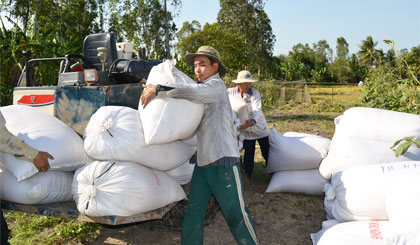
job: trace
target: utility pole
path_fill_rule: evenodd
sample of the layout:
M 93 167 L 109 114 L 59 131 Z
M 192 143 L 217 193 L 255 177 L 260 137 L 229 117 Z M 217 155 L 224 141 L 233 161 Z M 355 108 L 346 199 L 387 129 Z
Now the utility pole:
M 170 54 L 169 45 L 169 39 L 168 26 L 167 11 L 167 7 L 166 0 L 164 0 L 164 5 L 165 21 L 165 44 L 166 54 L 166 58 L 169 59 L 171 58 Z

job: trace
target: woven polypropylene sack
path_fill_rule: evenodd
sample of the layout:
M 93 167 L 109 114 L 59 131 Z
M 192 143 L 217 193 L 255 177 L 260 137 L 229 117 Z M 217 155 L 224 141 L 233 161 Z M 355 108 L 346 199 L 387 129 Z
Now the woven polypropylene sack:
M 0 109 L 6 121 L 6 127 L 10 132 L 21 139 L 30 146 L 40 151 L 44 151 L 49 153 L 55 158 L 49 160 L 50 170 L 55 170 L 74 171 L 82 165 L 91 161 L 84 150 L 82 138 L 68 126 L 58 119 L 51 115 L 34 107 L 19 105 L 13 105 L 11 106 L 1 107 Z M 0 153 L 0 161 L 2 165 L 20 181 L 28 178 L 39 172 L 32 162 L 17 159 L 10 154 Z
M 415 221 L 420 223 L 420 209 L 419 211 L 420 203 L 420 175 L 415 173 L 405 175 L 397 182 L 392 185 L 387 193 L 385 205 L 386 205 L 386 210 L 389 220 L 393 222 L 398 222 L 402 223 L 406 222 Z
M 186 162 L 180 166 L 169 171 L 166 171 L 167 174 L 181 185 L 185 185 L 189 183 L 191 180 L 195 165 L 188 162 Z
M 248 106 L 244 100 L 240 97 L 235 95 L 229 94 L 229 101 L 233 111 L 234 111 L 236 116 L 239 120 L 240 121 L 240 125 L 244 124 L 246 121 L 251 119 L 250 114 L 249 116 Z
M 386 209 L 385 201 L 391 187 L 398 183 L 409 175 L 415 175 L 420 179 L 420 161 L 409 161 L 407 162 L 399 162 L 379 164 L 355 166 L 337 173 L 331 179 L 331 188 L 327 188 L 325 195 L 326 200 L 333 201 L 332 212 L 335 219 L 340 222 L 359 220 L 368 220 L 372 219 L 387 220 L 388 216 Z
M 163 98 L 158 96 L 151 100 L 145 109 L 140 100 L 139 105 L 140 116 L 143 126 L 145 142 L 149 145 L 154 144 L 162 144 L 172 142 L 176 140 L 185 139 L 191 137 L 195 132 L 202 118 L 204 110 L 204 105 L 191 102 L 185 99 Z M 176 84 L 195 84 L 196 82 L 180 71 L 175 66 L 175 62 L 171 60 L 166 61 L 152 68 L 148 77 L 147 84 L 159 85 L 163 85 L 172 87 L 176 87 Z
M 299 193 L 311 195 L 322 195 L 324 186 L 328 181 L 321 176 L 318 169 L 313 169 L 309 170 L 297 170 L 283 171 L 275 172 L 272 176 L 269 184 L 266 191 L 268 193 L 280 192 Z
M 394 151 L 391 147 L 394 143 L 358 138 L 351 138 L 347 139 L 336 139 L 331 142 L 328 154 L 322 161 L 319 167 L 320 172 L 323 177 L 327 179 L 330 179 L 332 175 L 338 172 L 357 165 L 370 165 L 380 163 L 407 161 L 413 160 L 418 162 L 420 159 L 420 149 L 416 147 L 409 147 L 406 153 L 397 157 Z
M 91 118 L 85 130 L 84 137 L 84 147 L 89 156 L 98 160 L 108 160 L 136 162 L 148 167 L 164 171 L 170 170 L 183 164 L 192 156 L 196 148 L 178 140 L 173 142 L 163 144 L 147 145 L 144 139 L 142 126 L 138 110 L 127 107 L 115 106 L 104 106 L 99 109 Z
M 413 114 L 388 110 L 363 107 L 352 107 L 354 108 L 347 109 L 339 119 L 335 121 L 336 125 L 333 141 L 336 138 L 346 139 L 351 138 L 355 138 L 395 143 L 394 142 L 408 136 L 416 136 L 420 137 L 420 116 Z
M 74 176 L 72 187 L 72 193 L 78 209 L 80 213 L 91 216 L 129 216 L 149 211 L 154 210 L 185 198 L 185 193 L 179 184 L 165 173 L 160 171 L 148 168 L 136 163 L 128 162 L 101 161 L 96 161 L 77 170 Z
M 321 230 L 315 233 L 311 233 L 310 236 L 313 243 L 315 245 L 317 244 L 319 240 L 322 236 L 324 232 L 330 228 L 339 223 L 335 220 L 333 219 L 329 219 L 324 221 L 323 221 L 321 225 Z
M 374 245 L 381 245 L 388 244 L 386 237 L 389 232 L 389 221 L 377 221 L 373 220 L 371 221 L 358 221 L 348 222 L 336 224 L 330 227 L 325 229 L 319 239 L 317 245 L 338 245 L 336 244 L 345 245 L 365 244 Z
M 0 169 L 0 199 L 23 204 L 43 204 L 65 202 L 73 200 L 71 189 L 71 186 L 74 172 L 66 171 L 50 171 L 38 173 L 24 180 L 19 182 L 9 171 Z
M 388 162 L 414 160 L 416 161 L 420 160 L 420 149 L 411 146 L 406 154 L 397 158 L 394 152 L 391 148 L 395 142 L 405 137 L 414 136 L 420 140 L 420 116 L 412 114 L 387 110 L 371 108 L 354 107 L 347 110 L 341 115 L 335 119 L 335 131 L 329 149 L 328 156 L 323 159 L 320 166 L 321 175 L 325 178 L 330 178 L 334 173 L 356 165 L 364 165 Z
M 321 136 L 289 132 L 287 136 L 279 134 L 275 129 L 271 129 L 269 140 L 270 144 L 270 151 L 267 168 L 267 172 L 270 173 L 285 170 L 302 170 L 318 168 L 321 161 L 327 155 L 330 143 L 330 139 Z

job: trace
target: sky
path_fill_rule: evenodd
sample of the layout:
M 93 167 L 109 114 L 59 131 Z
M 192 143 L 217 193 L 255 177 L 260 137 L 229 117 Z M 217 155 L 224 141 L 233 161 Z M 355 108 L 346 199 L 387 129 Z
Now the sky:
M 273 33 L 276 37 L 273 53 L 274 55 L 287 54 L 292 50 L 293 46 L 299 43 L 312 45 L 320 40 L 325 39 L 333 50 L 335 55 L 337 37 L 344 37 L 349 45 L 349 53 L 357 53 L 362 40 L 366 40 L 366 36 L 372 36 L 373 40 L 378 42 L 376 48 L 386 51 L 391 48 L 382 40 L 393 40 L 397 49 L 409 49 L 420 44 L 420 0 L 298 0 L 266 0 L 264 9 L 271 21 Z M 215 23 L 220 6 L 218 0 L 182 0 L 182 7 L 179 12 L 179 16 L 174 19 L 178 28 L 181 28 L 184 21 L 198 20 L 203 26 L 206 22 L 210 24 Z
M 293 46 L 299 43 L 312 45 L 320 40 L 325 39 L 333 50 L 335 55 L 337 37 L 344 37 L 349 45 L 350 54 L 357 53 L 362 40 L 366 40 L 367 36 L 371 35 L 374 41 L 378 42 L 376 49 L 382 49 L 386 52 L 391 47 L 384 43 L 385 39 L 393 40 L 397 49 L 409 49 L 420 44 L 420 0 L 291 0 L 266 0 L 264 9 L 271 21 L 272 30 L 276 38 L 273 55 L 287 54 L 292 50 Z M 218 0 L 182 0 L 182 6 L 179 10 L 179 15 L 174 20 L 179 30 L 182 26 L 183 22 L 195 20 L 199 21 L 203 27 L 205 23 L 215 24 L 220 7 Z M 171 10 L 171 0 L 168 0 L 168 9 Z

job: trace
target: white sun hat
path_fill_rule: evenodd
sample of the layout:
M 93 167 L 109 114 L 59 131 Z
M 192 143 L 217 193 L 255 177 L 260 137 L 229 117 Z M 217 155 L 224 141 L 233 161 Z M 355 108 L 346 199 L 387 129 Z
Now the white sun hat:
M 232 82 L 236 83 L 240 83 L 251 82 L 251 83 L 259 81 L 257 79 L 253 78 L 250 72 L 246 70 L 243 70 L 238 73 L 237 79 L 232 81 Z

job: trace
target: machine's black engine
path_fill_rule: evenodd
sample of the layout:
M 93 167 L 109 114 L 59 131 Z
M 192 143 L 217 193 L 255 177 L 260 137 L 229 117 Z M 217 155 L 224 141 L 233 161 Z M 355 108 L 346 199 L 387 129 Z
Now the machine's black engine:
M 142 60 L 136 60 L 118 59 L 111 65 L 109 73 L 109 77 L 112 83 L 133 83 L 140 82 L 147 79 L 149 73 L 153 66 L 154 66 L 162 62 L 159 60 L 150 61 Z

